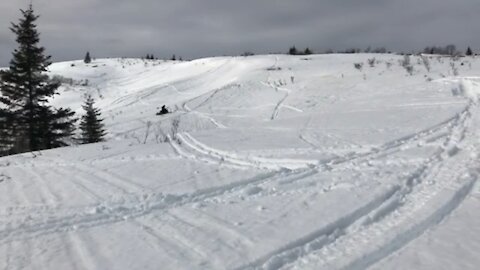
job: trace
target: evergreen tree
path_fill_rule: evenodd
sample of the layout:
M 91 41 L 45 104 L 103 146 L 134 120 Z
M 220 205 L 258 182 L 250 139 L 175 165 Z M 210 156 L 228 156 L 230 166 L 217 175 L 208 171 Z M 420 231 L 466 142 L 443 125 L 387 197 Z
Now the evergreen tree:
M 0 108 L 0 156 L 4 156 L 9 154 L 11 146 L 13 145 L 14 139 L 12 124 L 12 119 L 11 115 L 8 110 L 7 110 Z
M 40 113 L 40 117 L 43 121 L 42 124 L 41 135 L 44 139 L 45 144 L 45 148 L 49 149 L 54 148 L 60 147 L 67 146 L 67 144 L 64 140 L 64 138 L 71 138 L 75 130 L 75 125 L 76 119 L 72 120 L 75 113 L 69 109 L 62 108 L 53 110 L 52 108 L 47 107 Z
M 298 52 L 295 46 L 291 47 L 289 50 L 289 54 L 292 55 L 297 55 L 298 53 Z
M 176 55 L 174 54 L 171 59 L 172 61 L 176 61 Z
M 473 53 L 470 47 L 468 47 L 466 53 L 467 56 L 472 56 L 473 54 Z
M 92 60 L 91 59 L 90 53 L 88 52 L 87 52 L 84 59 L 84 63 L 88 64 L 91 63 Z
M 313 52 L 307 47 L 304 52 L 305 55 L 311 55 Z
M 94 107 L 94 100 L 90 95 L 86 97 L 85 103 L 82 107 L 85 111 L 85 115 L 82 116 L 80 125 L 81 133 L 81 142 L 84 144 L 90 143 L 94 143 L 104 141 L 104 136 L 107 134 L 104 128 L 103 119 L 100 118 L 101 114 L 99 109 Z
M 16 25 L 12 23 L 11 30 L 17 37 L 18 48 L 14 50 L 12 59 L 8 70 L 0 72 L 0 89 L 2 96 L 0 100 L 3 110 L 0 114 L 0 124 L 1 132 L 9 137 L 3 139 L 2 148 L 8 149 L 9 153 L 17 153 L 41 150 L 61 145 L 64 138 L 69 136 L 70 132 L 66 130 L 55 129 L 58 127 L 72 126 L 75 120 L 71 118 L 74 114 L 68 109 L 53 110 L 48 104 L 48 99 L 54 96 L 61 83 L 51 80 L 45 72 L 50 64 L 50 56 L 45 56 L 43 47 L 39 46 L 39 34 L 36 29 L 35 21 L 39 18 L 34 13 L 31 4 L 28 10 L 20 10 L 23 16 Z M 52 137 L 48 134 L 57 134 Z

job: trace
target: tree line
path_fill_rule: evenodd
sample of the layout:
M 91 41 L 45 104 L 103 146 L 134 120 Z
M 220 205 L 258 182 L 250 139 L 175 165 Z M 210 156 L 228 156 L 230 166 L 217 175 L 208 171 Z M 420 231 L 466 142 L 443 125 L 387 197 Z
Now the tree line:
M 55 108 L 50 105 L 51 98 L 58 94 L 57 90 L 62 83 L 52 79 L 46 74 L 47 68 L 51 63 L 50 56 L 45 55 L 45 48 L 39 45 L 40 37 L 35 23 L 38 17 L 35 13 L 31 4 L 27 10 L 21 10 L 22 16 L 17 24 L 12 23 L 11 31 L 16 35 L 17 48 L 13 53 L 13 57 L 10 62 L 9 68 L 0 72 L 0 155 L 14 154 L 49 149 L 68 145 L 69 141 L 77 139 L 82 143 L 88 143 L 102 141 L 106 133 L 105 132 L 99 110 L 94 107 L 94 103 L 92 97 L 87 97 L 84 106 L 86 113 L 80 120 L 80 127 L 81 131 L 80 138 L 74 138 L 77 119 L 74 112 L 69 108 Z
M 453 56 L 458 56 L 463 54 L 461 51 L 457 50 L 457 46 L 451 44 L 444 46 L 429 46 L 420 51 L 416 53 L 421 54 L 433 54 Z M 335 51 L 331 49 L 326 50 L 321 54 L 332 54 L 336 53 L 343 54 L 372 53 L 382 54 L 389 53 L 393 52 L 389 51 L 384 47 L 373 48 L 369 46 L 365 49 L 356 48 L 352 48 L 344 50 Z M 309 55 L 315 53 L 308 47 L 304 50 L 298 50 L 295 46 L 291 46 L 286 54 L 293 55 Z M 466 48 L 464 55 L 469 56 L 475 55 L 470 46 Z M 406 54 L 405 52 L 400 54 Z

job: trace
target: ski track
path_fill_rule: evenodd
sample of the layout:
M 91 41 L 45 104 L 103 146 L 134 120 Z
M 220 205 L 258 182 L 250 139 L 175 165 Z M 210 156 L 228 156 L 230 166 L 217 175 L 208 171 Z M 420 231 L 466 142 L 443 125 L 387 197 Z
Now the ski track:
M 63 250 L 66 254 L 63 254 L 66 258 L 74 258 L 76 253 L 73 252 L 74 247 L 73 246 L 73 241 L 71 233 L 67 233 L 69 234 L 60 237 L 61 240 L 64 247 Z M 84 269 L 88 269 L 86 265 L 82 265 L 82 267 L 78 267 L 76 260 L 70 259 L 68 264 L 70 264 L 69 269 L 76 270 Z
M 22 251 L 24 252 L 18 256 L 14 256 L 13 260 L 15 261 L 14 265 L 18 265 L 19 269 L 25 269 L 29 267 L 35 268 L 35 265 L 32 265 L 33 249 L 32 245 L 32 241 L 29 239 L 25 240 L 27 241 L 22 241 L 22 242 L 17 244 L 19 244 L 23 246 Z
M 12 190 L 12 194 L 13 194 L 17 195 L 15 196 L 16 198 L 20 197 L 21 199 L 22 200 L 17 200 L 23 205 L 31 205 L 31 203 L 27 196 L 27 195 L 24 188 L 20 186 L 20 185 L 19 181 L 14 181 L 10 184 L 13 186 Z
M 342 157 L 334 158 L 330 161 L 326 162 L 327 167 L 333 170 L 345 163 L 357 160 L 366 159 L 370 159 L 381 156 L 386 156 L 395 152 L 405 150 L 410 147 L 418 147 L 417 145 L 418 141 L 441 131 L 444 129 L 451 129 L 451 127 L 457 125 L 459 120 L 459 116 L 468 113 L 470 106 L 467 106 L 466 108 L 451 118 L 438 124 L 428 128 L 420 131 L 386 143 L 378 147 L 373 148 L 372 150 L 361 153 L 355 153 Z M 436 140 L 440 139 L 444 137 L 440 135 Z
M 219 233 L 222 231 L 217 231 L 213 232 L 208 230 L 197 224 L 198 221 L 193 218 L 185 216 L 181 217 L 177 215 L 170 213 L 169 212 L 169 216 L 179 223 L 182 223 L 187 226 L 192 230 L 198 232 L 199 235 L 206 235 L 209 240 L 210 238 L 212 242 L 213 241 L 217 244 L 229 250 L 233 253 L 238 252 L 238 250 L 236 249 L 234 241 L 219 241 Z M 218 226 L 217 229 L 219 229 Z M 233 239 L 228 239 L 231 240 Z
M 289 96 L 289 92 L 287 91 L 285 91 L 286 93 L 284 97 L 278 102 L 274 108 L 271 118 L 271 120 L 275 120 L 278 116 L 280 110 L 283 104 L 287 99 Z M 279 90 L 281 89 L 277 87 L 276 89 L 280 89 Z
M 282 166 L 287 168 L 312 167 L 329 170 L 334 170 L 341 167 L 344 164 L 363 159 L 370 159 L 380 156 L 384 156 L 413 147 L 418 147 L 417 145 L 419 140 L 435 134 L 454 125 L 458 120 L 458 116 L 464 114 L 469 110 L 468 106 L 455 116 L 431 127 L 384 144 L 369 151 L 349 154 L 344 156 L 336 157 L 328 161 L 321 164 L 317 161 L 313 160 L 293 160 L 271 159 L 259 157 L 241 157 L 235 154 L 213 148 L 201 143 L 186 132 L 178 134 L 178 143 L 170 139 L 171 144 L 177 154 L 188 159 L 205 162 L 216 165 L 220 164 L 234 168 L 240 169 L 244 168 L 277 169 Z M 439 135 L 438 138 L 433 138 L 428 141 L 430 142 L 441 139 L 445 136 Z
M 107 172 L 106 170 L 98 169 L 89 164 L 89 165 L 84 164 L 80 163 L 77 163 L 74 169 L 80 172 L 82 172 L 93 177 L 94 179 L 98 179 L 100 182 L 104 182 L 113 187 L 119 190 L 123 191 L 123 193 L 128 194 L 135 193 L 139 193 L 143 192 L 146 188 L 129 180 L 123 178 L 112 173 Z
M 264 268 L 263 265 L 267 263 L 270 264 L 265 269 L 277 269 L 282 266 L 291 259 L 293 253 L 298 258 L 303 251 L 303 247 L 308 244 L 312 244 L 319 245 L 320 242 L 333 241 L 331 237 L 336 235 L 340 231 L 351 225 L 358 219 L 366 215 L 381 205 L 386 200 L 387 200 L 399 190 L 400 186 L 394 186 L 367 204 L 359 208 L 324 227 L 290 243 L 258 259 L 243 266 L 236 268 L 237 270 L 244 269 L 259 269 Z
M 102 196 L 98 194 L 94 191 L 95 190 L 86 186 L 93 184 L 97 186 L 99 182 L 103 183 L 102 181 L 98 181 L 97 183 L 95 183 L 89 178 L 85 178 L 78 175 L 80 174 L 71 174 L 70 171 L 65 170 L 61 167 L 52 167 L 51 170 L 59 175 L 65 176 L 70 175 L 71 175 L 70 181 L 67 182 L 71 184 L 72 184 L 81 192 L 92 199 L 97 202 L 101 202 L 102 200 Z M 62 177 L 62 179 L 67 179 L 64 177 Z M 86 184 L 88 183 L 86 182 L 91 183 L 91 184 Z
M 235 167 L 243 168 L 252 168 L 276 170 L 284 168 L 291 169 L 300 169 L 313 167 L 317 165 L 319 161 L 313 160 L 283 159 L 271 159 L 253 156 L 243 157 L 239 156 L 239 155 L 212 148 L 198 141 L 186 132 L 184 132 L 176 135 L 181 143 L 178 145 L 184 149 L 187 147 L 195 153 L 189 157 L 195 159 L 201 156 L 205 159 L 209 159 L 210 162 L 218 164 L 223 163 L 231 165 Z M 178 146 L 177 151 L 178 153 Z
M 437 224 L 457 208 L 470 192 L 476 182 L 476 178 L 459 184 L 451 184 L 450 181 L 461 177 L 465 167 L 465 162 L 455 162 L 453 167 L 444 165 L 458 154 L 457 145 L 464 140 L 474 107 L 471 103 L 463 112 L 455 117 L 450 129 L 450 135 L 445 141 L 445 147 L 433 156 L 427 164 L 411 177 L 407 179 L 404 187 L 381 199 L 373 202 L 350 215 L 343 217 L 332 226 L 327 226 L 268 255 L 238 269 L 276 269 L 293 264 L 313 253 L 323 252 L 321 256 L 315 258 L 315 269 L 363 269 L 369 266 L 394 252 L 418 237 L 429 228 Z M 370 237 L 375 236 L 383 236 L 401 222 L 413 218 L 412 215 L 425 209 L 421 208 L 438 194 L 451 189 L 455 190 L 450 200 L 430 214 L 423 217 L 422 221 L 366 255 L 362 254 L 362 250 L 369 250 L 364 246 L 359 247 L 355 243 L 371 244 Z M 358 259 L 343 267 L 339 267 L 333 261 L 351 257 L 352 252 L 347 251 L 353 246 L 358 248 Z M 467 163 L 467 168 L 474 165 L 474 159 L 470 158 Z M 409 140 L 417 136 L 406 138 Z M 298 268 L 302 269 L 301 263 Z
M 213 99 L 213 98 L 221 92 L 233 88 L 237 87 L 237 88 L 241 87 L 241 84 L 235 83 L 230 83 L 232 84 L 228 84 L 220 88 L 213 90 L 213 93 L 208 93 L 209 95 L 206 99 L 192 109 L 190 110 L 194 111 L 203 106 Z M 187 103 L 191 102 L 203 96 L 199 96 L 199 97 L 194 98 L 186 102 Z
M 215 216 L 203 211 L 197 211 L 198 215 L 205 217 L 208 221 L 209 226 L 215 230 L 221 232 L 225 232 L 225 234 L 233 238 L 226 241 L 230 241 L 235 242 L 236 245 L 242 245 L 243 249 L 253 246 L 255 243 L 253 240 L 245 236 L 245 235 L 238 231 L 238 228 Z M 195 219 L 191 220 L 195 222 Z M 238 248 L 237 251 L 238 253 Z
M 240 84 L 232 83 L 219 88 L 204 92 L 182 103 L 182 107 L 184 108 L 184 112 L 179 115 L 172 116 L 168 116 L 161 119 L 156 122 L 161 122 L 164 120 L 190 113 L 195 113 L 202 117 L 207 119 L 213 123 L 216 127 L 221 128 L 228 128 L 213 118 L 203 113 L 190 109 L 187 104 L 192 101 L 202 97 L 209 94 L 208 100 L 212 98 L 215 94 L 223 90 L 229 89 L 236 86 Z M 202 75 L 197 75 L 192 78 L 184 79 L 179 80 L 173 83 L 169 83 L 158 88 L 159 87 L 148 88 L 142 91 L 142 93 L 146 91 L 149 93 L 143 95 L 143 97 L 127 104 L 126 106 L 132 105 L 139 100 L 154 94 L 160 90 L 166 88 L 171 88 L 175 90 L 178 94 L 185 95 L 173 84 L 180 84 L 188 82 L 190 83 L 194 80 L 202 77 Z M 122 136 L 136 131 L 144 128 L 144 125 L 122 132 L 114 134 L 117 136 Z M 130 95 L 122 97 L 113 102 L 111 105 L 119 104 L 123 102 L 131 96 L 134 97 L 138 96 L 138 94 L 130 94 Z M 230 61 L 230 60 L 217 67 L 205 72 L 205 74 L 212 73 L 221 68 L 227 65 Z M 213 90 L 214 94 L 211 93 Z M 199 106 L 195 107 L 198 108 Z
M 217 120 L 210 116 L 204 113 L 198 111 L 197 109 L 203 106 L 213 99 L 214 96 L 223 91 L 236 87 L 240 87 L 241 85 L 236 83 L 232 83 L 226 85 L 222 87 L 211 91 L 207 93 L 191 99 L 183 103 L 181 107 L 185 110 L 183 114 L 193 113 L 196 114 L 200 117 L 207 119 L 218 128 L 224 129 L 228 127 L 218 122 Z M 192 109 L 188 105 L 188 103 L 200 98 L 208 94 L 208 97 L 198 105 Z
M 276 86 L 271 83 L 272 71 L 278 68 L 279 57 L 275 56 L 274 64 L 266 69 L 268 70 L 267 75 L 266 82 L 262 82 L 260 83 L 270 88 L 272 88 L 276 91 L 283 91 L 286 93 L 284 97 L 278 102 L 276 104 L 271 115 L 270 120 L 274 120 L 278 117 L 279 111 L 283 104 L 289 96 L 289 95 L 291 91 L 290 89 L 282 88 Z
M 207 119 L 218 128 L 223 129 L 227 128 L 228 127 L 220 123 L 215 119 L 214 118 L 207 115 L 207 114 L 192 110 L 187 113 L 193 113 L 199 116 L 200 117 Z
M 304 112 L 296 108 L 294 108 L 290 106 L 283 105 L 288 98 L 290 94 L 292 91 L 289 89 L 281 87 L 275 85 L 271 85 L 273 84 L 269 82 L 262 82 L 262 84 L 268 87 L 275 89 L 276 92 L 280 91 L 285 92 L 285 96 L 279 101 L 277 102 L 271 115 L 270 120 L 275 120 L 278 116 L 280 109 L 285 106 L 285 107 L 289 107 L 298 112 L 298 111 L 302 112 Z
M 28 173 L 31 174 L 36 181 L 35 181 L 39 189 L 43 195 L 44 205 L 54 205 L 59 203 L 62 201 L 61 196 L 54 192 L 51 187 L 52 185 L 48 184 L 44 177 L 38 173 L 33 170 L 28 170 Z
M 0 245 L 16 240 L 29 239 L 44 235 L 61 232 L 67 232 L 79 230 L 83 228 L 89 228 L 116 223 L 150 214 L 154 211 L 172 208 L 204 201 L 210 198 L 221 196 L 226 193 L 233 192 L 239 192 L 246 187 L 274 179 L 279 179 L 294 178 L 298 175 L 303 176 L 304 170 L 293 171 L 285 170 L 266 173 L 243 181 L 236 182 L 222 186 L 199 191 L 191 194 L 179 195 L 169 195 L 157 194 L 151 199 L 145 199 L 134 196 L 129 199 L 125 197 L 121 203 L 102 204 L 86 207 L 82 210 L 78 208 L 71 212 L 67 211 L 65 214 L 48 217 L 45 221 L 41 216 L 38 221 L 34 219 L 28 224 L 23 224 L 15 226 L 6 226 L 4 230 L 0 231 Z
M 13 196 L 18 193 L 15 192 L 15 190 L 16 184 L 12 182 L 8 183 L 3 183 L 8 185 L 5 186 L 7 186 L 6 191 L 8 192 L 4 195 L 8 196 L 8 201 L 12 201 L 15 204 L 19 204 L 18 196 Z
M 5 248 L 5 269 L 11 269 L 12 260 L 13 254 L 13 248 L 12 244 L 14 243 L 8 242 Z
M 470 193 L 477 182 L 477 176 L 472 174 L 470 169 L 475 167 L 475 159 L 467 156 L 456 146 L 474 135 L 468 133 L 469 121 L 479 108 L 471 102 L 465 109 L 454 117 L 434 126 L 385 144 L 369 151 L 332 159 L 326 164 L 328 169 L 335 169 L 354 161 L 386 155 L 412 147 L 420 140 L 439 133 L 432 140 L 445 138 L 445 147 L 428 159 L 423 167 L 406 180 L 404 186 L 393 186 L 369 202 L 326 226 L 319 229 L 237 269 L 273 269 L 301 267 L 304 259 L 315 260 L 316 269 L 364 269 L 391 255 L 449 216 L 463 201 Z M 323 164 L 302 160 L 281 160 L 256 157 L 243 157 L 204 145 L 187 133 L 177 134 L 180 144 L 171 139 L 170 143 L 177 153 L 186 158 L 216 165 L 220 164 L 237 169 L 266 169 L 271 171 L 256 177 L 222 186 L 183 195 L 160 195 L 152 200 L 138 201 L 134 204 L 122 203 L 104 206 L 100 203 L 101 197 L 85 185 L 86 181 L 96 185 L 94 180 L 75 176 L 75 186 L 100 204 L 93 205 L 94 212 L 88 213 L 93 207 L 84 208 L 78 213 L 70 214 L 67 209 L 60 209 L 61 215 L 54 215 L 45 220 L 40 218 L 29 224 L 13 227 L 6 226 L 0 233 L 0 245 L 5 245 L 7 252 L 7 269 L 12 259 L 11 249 L 14 242 L 22 240 L 26 247 L 23 263 L 18 265 L 28 266 L 33 254 L 31 240 L 39 236 L 66 231 L 71 238 L 72 246 L 82 257 L 83 267 L 90 269 L 98 266 L 87 258 L 93 258 L 75 231 L 134 219 L 134 224 L 156 240 L 149 239 L 149 245 L 164 244 L 167 238 L 160 236 L 153 227 L 136 219 L 158 210 L 165 210 L 214 198 L 241 191 L 250 186 L 272 181 L 282 181 L 291 182 L 316 174 Z M 95 168 L 76 163 L 75 170 L 93 177 L 108 188 L 114 188 L 129 196 L 145 193 L 145 188 L 133 182 Z M 32 174 L 39 182 L 46 205 L 38 208 L 54 212 L 54 203 L 60 201 L 59 195 L 49 188 L 46 180 L 36 173 Z M 448 199 L 439 206 L 428 210 L 424 207 L 436 199 L 438 194 L 448 193 Z M 364 246 L 372 243 L 372 237 L 387 237 L 380 245 Z M 277 106 L 277 114 L 272 114 L 272 121 L 276 118 L 281 103 L 288 97 L 289 93 Z M 410 226 L 402 224 L 415 219 L 417 222 Z M 186 259 L 190 256 L 201 256 L 201 254 L 182 254 Z M 347 257 L 354 259 L 346 263 L 340 260 Z M 66 170 L 56 170 L 60 174 L 69 175 Z M 21 211 L 27 212 L 35 208 L 25 208 Z M 175 243 L 169 242 L 174 249 Z M 126 190 L 135 190 L 133 194 Z M 176 250 L 180 252 L 181 248 L 177 246 Z M 455 180 L 460 182 L 450 183 Z
M 138 220 L 136 220 L 132 223 L 141 230 L 145 234 L 151 237 L 142 238 L 147 245 L 161 253 L 166 253 L 170 256 L 178 258 L 181 258 L 181 261 L 194 261 L 199 259 L 205 259 L 205 257 L 200 257 L 194 252 L 190 252 L 186 253 L 186 251 L 189 251 L 189 247 L 182 246 L 175 241 L 173 241 L 161 235 L 154 227 L 150 225 L 145 222 Z
M 137 101 L 150 96 L 156 93 L 160 90 L 166 88 L 172 88 L 179 94 L 183 95 L 182 91 L 179 91 L 175 85 L 180 85 L 186 83 L 191 83 L 197 80 L 202 80 L 207 74 L 211 74 L 219 70 L 229 64 L 231 60 L 228 60 L 218 66 L 205 71 L 199 74 L 185 78 L 179 79 L 173 82 L 167 83 L 163 85 L 159 86 L 155 86 L 144 89 L 139 92 L 138 91 L 134 93 L 123 96 L 113 101 L 110 105 L 111 106 L 117 105 L 128 106 L 133 104 Z M 127 101 L 134 98 L 135 100 L 126 104 L 121 104 Z M 156 73 L 151 76 L 158 76 L 158 73 Z M 140 98 L 138 97 L 140 92 Z
M 177 233 L 172 233 L 164 239 L 172 239 L 166 241 L 170 241 L 174 245 L 179 246 L 181 250 L 187 250 L 191 253 L 191 256 L 199 258 L 203 261 L 208 261 L 209 257 L 211 257 L 205 250 L 200 247 L 196 247 L 192 245 L 188 238 L 179 233 L 179 226 L 172 226 L 169 229 L 173 230 Z M 175 221 L 179 221 L 180 224 L 184 224 L 186 223 L 177 219 L 173 216 L 167 213 L 159 217 L 154 215 L 153 214 L 152 219 L 157 223 L 164 224 L 168 224 L 169 227 L 171 223 L 169 219 L 174 219 Z
M 67 235 L 68 237 L 68 242 L 70 242 L 72 246 L 71 249 L 75 251 L 74 254 L 78 255 L 79 256 L 79 260 L 81 263 L 80 269 L 100 269 L 97 264 L 92 258 L 99 257 L 98 251 L 94 253 L 90 250 L 90 248 L 86 245 L 85 241 L 82 236 L 74 231 L 70 232 L 69 231 Z M 93 254 L 95 254 L 98 256 L 93 256 Z
M 449 125 L 459 117 L 455 117 L 430 129 L 423 131 L 418 134 L 409 136 L 405 139 L 399 139 L 371 152 L 356 155 L 352 155 L 347 158 L 339 158 L 328 164 L 340 165 L 361 158 L 367 158 L 371 155 L 377 155 L 389 150 L 402 147 L 407 143 L 411 143 L 416 138 L 422 137 L 431 134 L 437 130 Z M 259 184 L 271 180 L 272 177 L 290 170 L 282 168 L 277 171 L 267 173 L 268 177 L 259 176 L 257 179 L 242 181 L 207 191 L 201 191 L 188 195 L 172 196 L 182 202 L 182 198 L 186 198 L 190 197 L 192 202 L 196 202 L 203 197 L 207 198 L 218 196 L 230 190 L 234 190 L 254 184 Z M 70 216 L 58 217 L 51 227 L 41 229 L 40 231 L 49 231 L 64 219 L 73 226 L 77 223 L 84 224 L 88 227 L 97 226 L 107 223 L 120 222 L 123 218 L 118 217 L 113 217 L 106 215 L 99 215 L 97 218 L 87 215 L 83 217 Z M 210 148 L 206 151 L 201 149 L 200 153 L 205 157 L 200 158 L 198 152 L 186 154 L 181 154 L 197 161 L 206 161 L 213 164 L 218 165 L 223 155 L 219 153 L 215 154 L 216 151 Z M 141 216 L 154 209 L 161 209 L 167 207 L 161 203 L 158 205 L 154 205 L 150 210 L 140 209 L 124 209 L 126 216 Z M 318 173 L 317 169 L 305 166 L 309 168 L 306 173 L 302 170 L 296 172 L 301 177 L 293 177 L 284 179 L 280 182 L 292 182 Z M 240 160 L 234 159 L 232 167 L 245 169 L 246 168 L 259 167 L 257 163 L 247 162 Z M 42 211 L 54 212 L 59 209 L 42 206 L 43 207 L 24 208 L 20 208 L 20 212 L 27 214 L 29 210 L 36 209 Z M 128 193 L 125 188 L 120 187 L 108 180 L 112 177 L 108 175 L 106 188 L 113 188 L 118 189 L 125 194 L 130 194 L 131 197 L 135 194 Z M 86 172 L 98 179 L 97 171 L 88 168 Z M 174 143 L 171 145 L 179 152 L 183 151 Z M 5 237 L 10 233 L 0 232 L 0 238 Z M 100 183 L 105 185 L 101 178 L 94 183 Z M 86 166 L 77 166 L 76 169 L 82 172 L 81 168 Z M 187 200 L 182 203 L 175 204 L 180 205 L 189 203 Z M 68 226 L 62 229 L 70 230 Z M 198 150 L 197 146 L 192 148 Z M 227 163 L 225 158 L 223 163 Z M 9 210 L 14 212 L 14 208 Z M 84 210 L 88 211 L 91 207 Z

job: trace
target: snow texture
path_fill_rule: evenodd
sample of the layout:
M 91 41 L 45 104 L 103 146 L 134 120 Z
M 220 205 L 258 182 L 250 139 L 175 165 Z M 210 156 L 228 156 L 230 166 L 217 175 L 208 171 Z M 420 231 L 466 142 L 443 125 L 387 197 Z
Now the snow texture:
M 70 107 L 80 114 L 84 95 L 91 94 L 102 111 L 108 133 L 107 142 L 77 146 L 0 158 L 0 269 L 375 269 L 477 269 L 480 264 L 480 187 L 478 183 L 480 144 L 480 61 L 475 57 L 412 56 L 410 71 L 401 65 L 404 56 L 371 54 L 333 55 L 296 56 L 276 55 L 244 57 L 218 57 L 184 62 L 130 59 L 98 59 L 89 64 L 79 61 L 56 63 L 50 67 L 50 74 L 63 82 L 60 93 L 52 102 L 56 105 Z M 164 104 L 171 114 L 155 115 Z M 430 59 L 428 70 L 424 65 L 424 58 Z M 361 70 L 355 68 L 355 63 L 364 63 Z

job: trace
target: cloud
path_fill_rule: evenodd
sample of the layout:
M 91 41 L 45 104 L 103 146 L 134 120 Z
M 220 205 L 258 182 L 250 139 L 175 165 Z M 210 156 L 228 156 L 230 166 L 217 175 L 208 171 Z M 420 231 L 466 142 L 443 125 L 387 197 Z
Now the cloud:
M 341 49 L 352 47 L 385 46 L 394 50 L 417 50 L 428 45 L 454 43 L 462 48 L 468 45 L 477 48 L 480 40 L 476 26 L 480 24 L 480 18 L 476 13 L 480 8 L 479 0 L 421 0 L 344 0 L 340 1 L 324 0 L 179 0 L 172 1 L 158 0 L 89 0 L 75 1 L 53 0 L 34 0 L 35 11 L 42 16 L 38 22 L 42 43 L 55 60 L 81 59 L 87 50 L 97 57 L 138 56 L 153 53 L 158 56 L 167 57 L 174 53 L 189 58 L 228 54 L 239 54 L 246 50 L 262 53 L 286 51 L 289 46 L 310 47 L 318 51 L 330 48 Z M 18 9 L 27 7 L 29 0 L 15 1 L 1 1 L 0 6 L 0 65 L 7 65 L 14 46 L 14 36 L 8 30 L 9 22 L 18 20 Z

